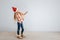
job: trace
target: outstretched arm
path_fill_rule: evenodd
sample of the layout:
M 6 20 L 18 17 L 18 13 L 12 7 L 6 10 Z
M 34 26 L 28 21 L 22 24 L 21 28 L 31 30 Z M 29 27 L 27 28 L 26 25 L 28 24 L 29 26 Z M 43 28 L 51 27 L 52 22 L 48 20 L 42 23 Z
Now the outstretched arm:
M 25 13 L 18 11 L 14 13 L 21 13 L 19 14 L 25 15 L 29 12 L 27 10 Z
M 29 12 L 27 11 L 23 14 L 25 15 Z

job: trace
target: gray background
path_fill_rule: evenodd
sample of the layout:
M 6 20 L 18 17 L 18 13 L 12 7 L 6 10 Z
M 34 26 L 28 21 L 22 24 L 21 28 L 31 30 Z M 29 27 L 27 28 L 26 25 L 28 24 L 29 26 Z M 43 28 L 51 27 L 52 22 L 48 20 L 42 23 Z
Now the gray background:
M 0 31 L 16 31 L 17 29 L 17 25 L 13 18 L 14 13 L 13 12 L 11 8 L 12 6 L 16 6 L 16 7 L 20 9 L 18 10 L 22 10 L 20 11 L 24 12 L 28 10 L 28 14 L 25 16 L 24 25 L 25 31 L 44 31 L 44 32 L 48 31 L 49 33 L 49 31 L 54 32 L 60 32 L 60 0 L 0 0 Z

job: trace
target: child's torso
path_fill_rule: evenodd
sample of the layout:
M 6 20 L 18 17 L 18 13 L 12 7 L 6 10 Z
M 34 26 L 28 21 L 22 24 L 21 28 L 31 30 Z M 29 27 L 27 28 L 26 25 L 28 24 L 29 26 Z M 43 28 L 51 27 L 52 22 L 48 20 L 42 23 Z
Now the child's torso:
M 19 22 L 23 22 L 24 20 L 24 19 L 23 15 L 17 14 L 19 15 L 16 15 L 18 23 Z

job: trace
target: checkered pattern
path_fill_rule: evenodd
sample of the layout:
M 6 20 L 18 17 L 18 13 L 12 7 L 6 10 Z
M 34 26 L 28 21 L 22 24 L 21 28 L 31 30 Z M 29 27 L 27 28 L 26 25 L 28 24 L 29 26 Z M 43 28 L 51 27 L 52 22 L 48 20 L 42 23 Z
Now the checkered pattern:
M 18 22 L 20 22 L 24 21 L 23 15 L 17 14 L 19 15 L 16 15 Z

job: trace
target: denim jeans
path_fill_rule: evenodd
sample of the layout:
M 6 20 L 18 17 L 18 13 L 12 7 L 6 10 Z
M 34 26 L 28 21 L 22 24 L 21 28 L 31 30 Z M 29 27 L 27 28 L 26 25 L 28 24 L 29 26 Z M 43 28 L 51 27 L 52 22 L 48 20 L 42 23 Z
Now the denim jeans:
M 18 26 L 17 31 L 17 35 L 19 35 L 20 27 L 22 29 L 21 32 L 22 35 L 24 31 L 23 24 L 23 22 L 19 23 L 18 21 L 17 23 Z

